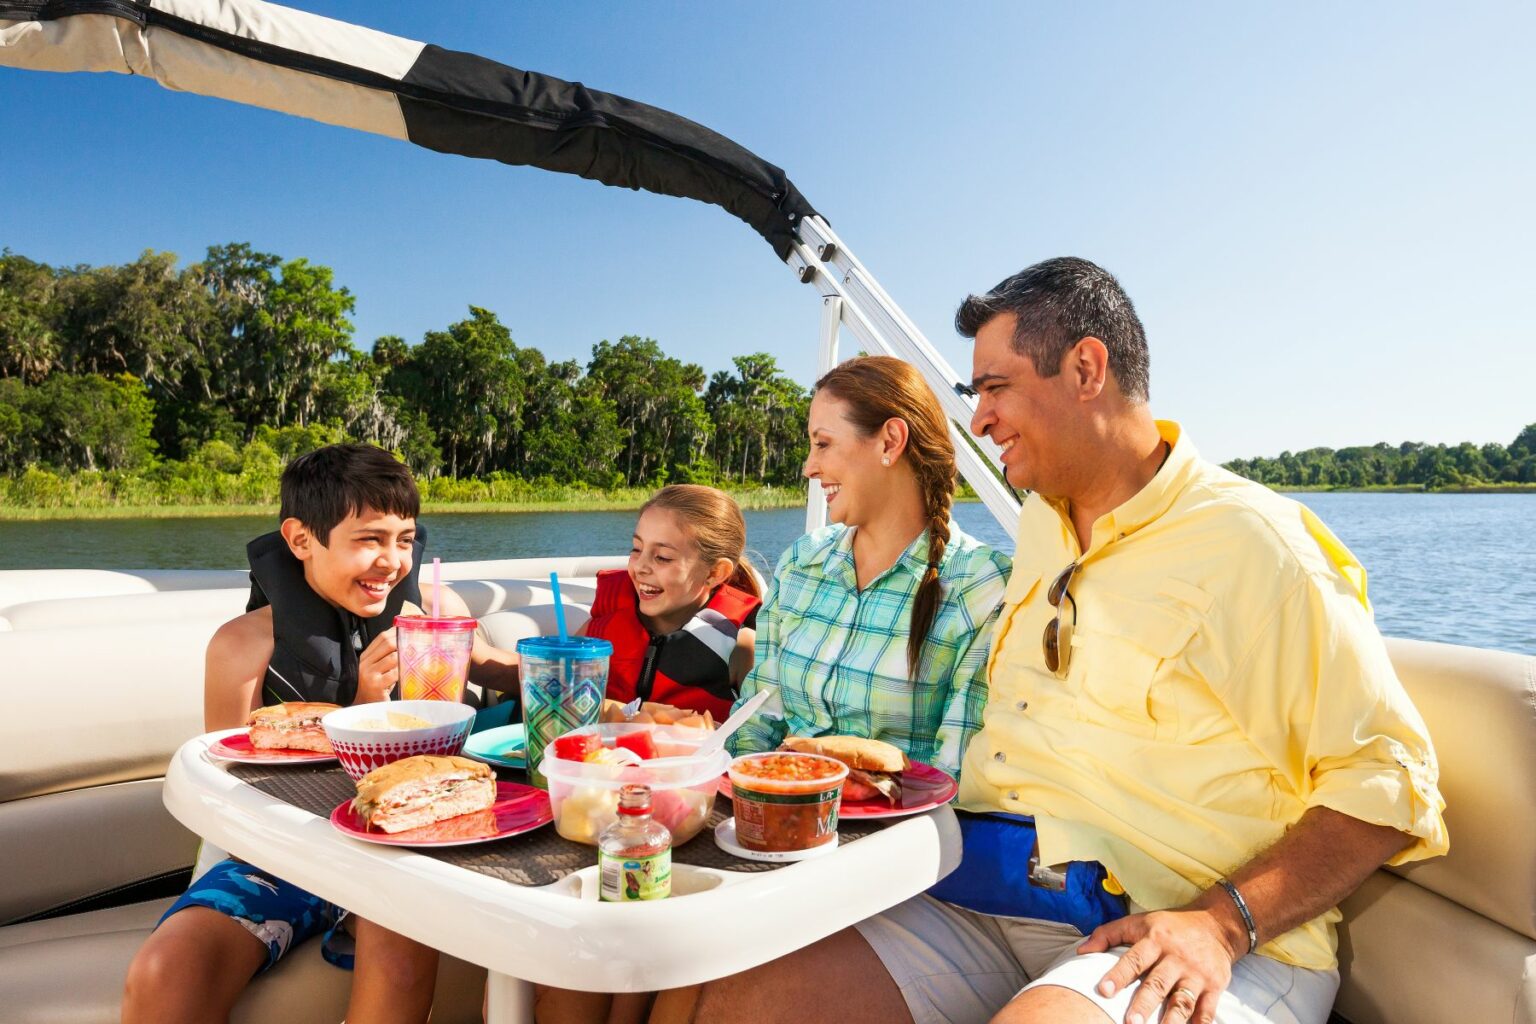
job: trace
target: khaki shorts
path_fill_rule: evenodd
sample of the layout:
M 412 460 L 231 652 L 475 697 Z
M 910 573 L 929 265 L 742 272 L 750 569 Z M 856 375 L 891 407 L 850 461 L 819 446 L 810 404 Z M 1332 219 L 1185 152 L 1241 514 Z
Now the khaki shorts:
M 1106 999 L 1094 989 L 1125 950 L 1082 955 L 1075 953 L 1084 936 L 1069 925 L 1028 919 L 987 917 L 920 895 L 856 926 L 899 987 L 916 1024 L 984 1024 L 1021 991 L 1046 984 L 1069 988 L 1100 1006 L 1115 1024 L 1125 1020 L 1135 984 Z M 1338 973 L 1293 967 L 1265 957 L 1250 954 L 1233 966 L 1231 984 L 1219 1000 L 1217 1024 L 1326 1024 L 1338 989 Z M 1161 1019 L 1159 1010 L 1148 1023 Z

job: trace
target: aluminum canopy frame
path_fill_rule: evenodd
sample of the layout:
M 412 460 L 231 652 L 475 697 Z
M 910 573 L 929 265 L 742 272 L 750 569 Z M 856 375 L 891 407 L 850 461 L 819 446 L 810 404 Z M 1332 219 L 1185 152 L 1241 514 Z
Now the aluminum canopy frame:
M 1014 536 L 1020 503 L 995 470 L 999 451 L 986 439 L 973 449 L 965 430 L 975 407 L 959 377 L 780 169 L 709 129 L 667 111 L 556 78 L 257 0 L 0 0 L 0 65 L 50 71 L 107 71 L 147 77 L 170 89 L 222 98 L 391 137 L 443 152 L 574 174 L 610 185 L 693 199 L 720 206 L 756 230 L 804 282 L 815 285 L 823 300 L 819 370 L 836 365 L 840 330 L 846 327 L 866 351 L 897 356 L 915 365 L 939 397 L 951 422 L 961 472 L 1010 536 Z M 807 525 L 822 524 L 826 508 L 817 483 L 811 482 Z

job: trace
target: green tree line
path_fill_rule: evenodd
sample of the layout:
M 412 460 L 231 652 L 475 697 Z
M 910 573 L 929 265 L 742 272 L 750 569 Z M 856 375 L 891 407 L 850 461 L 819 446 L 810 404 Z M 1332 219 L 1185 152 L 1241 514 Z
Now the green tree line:
M 1526 426 L 1508 446 L 1492 443 L 1479 446 L 1466 442 L 1453 446 L 1408 442 L 1395 446 L 1384 443 L 1340 449 L 1315 448 L 1270 458 L 1237 459 L 1224 466 L 1242 476 L 1275 487 L 1309 487 L 1350 489 L 1384 487 L 1430 490 L 1452 490 L 1536 483 L 1536 422 Z
M 538 348 L 518 343 L 494 311 L 471 305 L 467 318 L 427 333 L 415 345 L 396 335 L 377 338 L 365 352 L 353 339 L 354 298 L 328 267 L 235 244 L 211 246 L 202 260 L 181 268 L 174 254 L 150 251 L 124 265 L 55 267 L 0 250 L 0 482 L 16 502 L 41 502 L 62 480 L 125 503 L 272 501 L 276 477 L 289 458 L 341 438 L 375 442 L 398 453 L 434 494 L 488 497 L 526 492 L 522 484 L 579 489 L 653 488 L 671 481 L 737 486 L 796 485 L 806 449 L 804 424 L 809 395 L 765 353 L 737 356 L 732 371 L 714 372 L 667 355 L 655 339 L 634 336 L 598 341 L 587 362 L 549 360 Z

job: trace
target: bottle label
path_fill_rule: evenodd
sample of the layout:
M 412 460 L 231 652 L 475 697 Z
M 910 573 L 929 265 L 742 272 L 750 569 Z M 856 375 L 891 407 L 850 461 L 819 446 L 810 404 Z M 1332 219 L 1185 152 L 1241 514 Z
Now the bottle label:
M 660 899 L 669 897 L 671 889 L 671 851 L 668 849 L 656 854 L 645 856 L 615 856 L 600 852 L 599 861 L 601 878 L 600 897 L 603 901 L 622 902 Z

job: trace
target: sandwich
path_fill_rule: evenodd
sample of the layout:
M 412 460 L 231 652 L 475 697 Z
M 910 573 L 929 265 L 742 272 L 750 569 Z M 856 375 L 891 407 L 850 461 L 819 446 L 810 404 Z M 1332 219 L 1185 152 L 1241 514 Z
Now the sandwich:
M 848 766 L 849 774 L 844 784 L 843 799 L 851 802 L 880 799 L 895 807 L 901 802 L 901 773 L 909 767 L 909 761 L 900 749 L 886 742 L 860 737 L 827 735 L 816 737 L 788 737 L 781 745 L 781 749 L 800 753 L 817 754 L 833 758 Z
M 322 728 L 320 720 L 325 714 L 340 709 L 338 704 L 314 702 L 289 702 L 259 708 L 252 712 L 248 720 L 250 742 L 254 748 L 307 750 L 330 754 L 334 752 L 329 739 Z
M 451 818 L 488 810 L 496 801 L 495 779 L 490 767 L 482 763 L 456 756 L 416 755 L 387 764 L 370 772 L 356 783 L 357 794 L 351 806 L 370 828 L 393 834 Z

